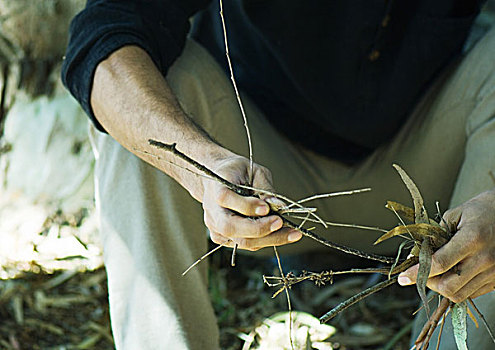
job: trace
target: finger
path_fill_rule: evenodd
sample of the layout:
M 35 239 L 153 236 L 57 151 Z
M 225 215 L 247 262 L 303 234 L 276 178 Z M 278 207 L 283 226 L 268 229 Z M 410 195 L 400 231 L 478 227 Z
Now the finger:
M 211 210 L 205 210 L 205 225 L 211 230 L 217 232 L 225 237 L 232 238 L 260 238 L 280 229 L 283 225 L 282 219 L 278 216 L 274 215 L 256 218 L 248 218 L 242 217 L 228 210 L 218 207 L 217 209 Z
M 488 293 L 493 292 L 495 291 L 495 284 L 492 280 L 492 282 L 488 283 L 479 289 L 474 293 L 471 296 L 472 300 L 473 299 Z
M 445 212 L 440 223 L 441 226 L 445 228 L 452 234 L 453 234 L 457 231 L 462 214 L 462 208 L 460 207 L 456 207 Z
M 219 245 L 223 245 L 226 247 L 233 247 L 235 244 L 230 238 L 222 236 L 222 235 L 217 232 L 210 230 L 209 229 L 210 234 L 210 238 L 212 241 L 213 242 Z
M 215 202 L 222 207 L 226 208 L 246 216 L 263 216 L 268 214 L 270 209 L 268 204 L 265 201 L 255 197 L 248 197 L 237 194 L 226 187 L 218 185 L 215 193 L 214 194 Z
M 274 191 L 272 184 L 273 183 L 272 179 L 272 175 L 270 171 L 266 168 L 262 166 L 257 166 L 255 169 L 253 180 L 253 184 L 252 184 L 254 188 L 260 189 L 272 192 Z
M 467 258 L 461 263 L 455 266 L 446 273 L 439 276 L 430 278 L 427 285 L 432 289 L 446 296 L 453 297 L 457 295 L 461 296 L 465 296 L 463 300 L 471 295 L 476 290 L 487 282 L 483 280 L 480 280 L 480 276 L 484 276 L 485 271 L 491 271 L 494 265 L 493 256 L 487 252 L 483 252 Z
M 456 303 L 461 302 L 465 300 L 470 297 L 480 289 L 489 283 L 494 284 L 495 282 L 494 276 L 495 274 L 495 269 L 491 268 L 477 275 L 473 278 L 464 286 L 455 292 L 451 290 L 450 285 L 446 282 L 441 280 L 439 284 L 437 289 L 433 289 L 441 294 L 448 297 L 451 300 Z
M 302 238 L 302 234 L 298 231 L 290 228 L 284 228 L 267 236 L 260 238 L 248 238 L 242 239 L 234 238 L 233 241 L 238 244 L 238 248 L 246 250 L 255 251 L 265 247 L 278 246 L 296 242 Z
M 442 274 L 449 270 L 465 258 L 472 252 L 475 251 L 474 247 L 477 243 L 476 240 L 470 240 L 466 231 L 470 228 L 461 229 L 452 237 L 450 241 L 443 246 L 432 255 L 432 265 L 429 277 L 437 276 Z M 415 265 L 399 275 L 399 284 L 404 285 L 414 284 L 416 281 L 419 265 Z

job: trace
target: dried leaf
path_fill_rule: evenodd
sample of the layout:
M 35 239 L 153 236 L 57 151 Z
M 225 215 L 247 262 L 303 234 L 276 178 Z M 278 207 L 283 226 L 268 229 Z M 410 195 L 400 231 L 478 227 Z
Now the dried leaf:
M 393 164 L 394 168 L 396 169 L 410 193 L 414 203 L 415 223 L 429 223 L 429 219 L 425 208 L 423 199 L 416 185 L 413 181 L 403 169 L 397 164 Z
M 429 318 L 430 313 L 428 301 L 426 294 L 426 286 L 429 275 L 431 270 L 432 258 L 433 250 L 432 252 L 431 241 L 429 237 L 425 237 L 422 242 L 419 254 L 419 267 L 416 282 L 417 290 L 423 303 L 427 317 Z
M 402 204 L 397 202 L 391 201 L 387 201 L 387 204 L 384 206 L 388 209 L 395 212 L 404 219 L 411 222 L 414 222 L 414 209 L 413 209 Z
M 435 226 L 430 224 L 421 223 L 419 224 L 414 224 L 403 226 L 398 226 L 379 237 L 373 244 L 377 244 L 383 241 L 396 236 L 401 235 L 410 235 L 415 241 L 422 242 L 425 237 L 430 237 L 433 248 L 438 248 L 445 244 L 449 240 L 445 236 L 447 235 L 446 231 L 439 226 Z
M 473 322 L 475 324 L 476 328 L 479 328 L 479 325 L 477 320 L 475 316 L 472 312 L 468 306 L 467 311 L 467 313 L 470 318 Z
M 466 320 L 467 312 L 467 304 L 465 300 L 463 302 L 455 304 L 452 309 L 452 321 L 454 336 L 457 346 L 458 350 L 468 350 L 467 345 L 467 324 Z

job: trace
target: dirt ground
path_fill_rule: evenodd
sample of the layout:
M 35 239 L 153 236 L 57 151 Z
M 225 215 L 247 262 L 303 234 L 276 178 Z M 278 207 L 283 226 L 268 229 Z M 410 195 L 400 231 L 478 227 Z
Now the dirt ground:
M 91 271 L 76 260 L 82 257 L 68 257 L 74 261 L 74 269 L 49 269 L 33 261 L 17 266 L 13 263 L 2 267 L 4 271 L 15 271 L 15 277 L 0 280 L 0 349 L 114 349 L 113 340 L 110 332 L 105 270 L 102 266 Z M 248 255 L 238 255 L 236 267 L 230 267 L 230 250 L 225 249 L 212 256 L 209 263 L 210 292 L 219 323 L 221 336 L 221 348 L 226 350 L 243 349 L 289 349 L 286 323 L 272 316 L 287 310 L 287 300 L 284 292 L 272 299 L 275 290 L 264 285 L 262 275 L 279 275 L 276 259 L 254 259 Z M 335 333 L 327 340 L 313 343 L 314 349 L 407 349 L 411 327 L 412 313 L 418 304 L 415 288 L 402 288 L 394 286 L 371 297 L 344 312 L 331 322 L 330 333 Z M 317 287 L 310 282 L 294 286 L 290 293 L 294 320 L 299 313 L 305 312 L 318 317 L 340 302 L 376 282 L 379 276 L 354 276 L 336 279 L 333 284 Z M 325 255 L 281 259 L 286 273 L 291 270 L 296 274 L 316 260 L 325 267 Z M 307 323 L 293 321 L 293 337 L 298 331 L 313 332 Z M 306 349 L 306 347 L 296 342 L 295 349 Z M 75 228 L 85 221 L 71 223 Z

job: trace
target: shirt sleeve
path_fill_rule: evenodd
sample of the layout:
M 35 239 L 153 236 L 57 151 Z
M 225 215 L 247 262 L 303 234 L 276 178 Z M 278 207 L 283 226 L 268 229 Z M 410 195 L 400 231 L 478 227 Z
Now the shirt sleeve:
M 186 38 L 190 28 L 189 19 L 193 14 L 207 5 L 209 0 L 88 0 L 85 8 L 72 20 L 69 31 L 69 42 L 62 66 L 61 78 L 64 84 L 81 105 L 99 131 L 104 131 L 100 123 L 96 120 L 90 104 L 91 89 L 95 70 L 98 64 L 113 52 L 126 45 L 137 45 L 148 53 L 159 70 L 164 76 L 168 69 L 183 50 Z

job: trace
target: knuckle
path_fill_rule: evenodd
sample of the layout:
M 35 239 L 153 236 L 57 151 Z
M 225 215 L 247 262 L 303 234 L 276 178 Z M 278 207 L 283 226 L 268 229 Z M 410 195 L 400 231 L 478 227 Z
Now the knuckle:
M 231 236 L 233 232 L 232 226 L 229 221 L 223 220 L 218 226 L 218 230 L 222 235 L 227 236 Z
M 477 246 L 482 245 L 486 242 L 487 238 L 487 237 L 483 232 L 483 231 L 476 227 L 470 230 L 470 240 L 466 243 L 470 246 Z
M 449 298 L 450 299 L 454 297 L 456 291 L 452 283 L 450 283 L 447 281 L 442 281 L 438 283 L 438 290 L 440 293 L 441 294 Z
M 434 255 L 436 254 L 432 255 L 432 265 L 435 264 L 439 269 L 443 271 L 447 270 L 450 266 L 449 267 L 449 263 L 443 255 Z
M 449 297 L 448 297 L 451 301 L 455 303 L 459 303 L 463 301 L 466 298 L 463 298 L 460 294 L 456 294 L 454 295 L 453 295 Z
M 207 228 L 212 229 L 213 227 L 213 223 L 211 221 L 210 216 L 206 213 L 208 212 L 204 212 L 204 219 L 203 219 L 205 224 Z
M 210 232 L 210 237 L 211 241 L 217 244 L 220 244 L 224 242 L 221 240 L 221 236 L 214 232 Z
M 495 252 L 494 250 L 490 250 L 481 255 L 481 258 L 480 265 L 485 266 L 491 266 L 495 265 Z
M 272 179 L 272 175 L 271 171 L 267 168 L 263 166 L 260 166 L 260 170 L 261 172 L 267 179 L 271 181 Z

